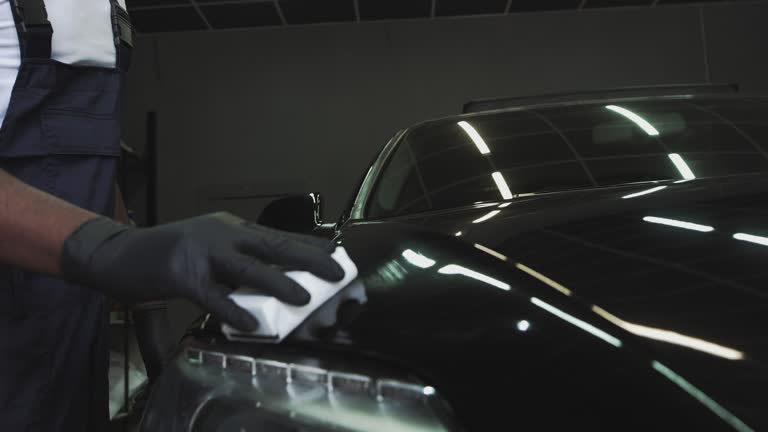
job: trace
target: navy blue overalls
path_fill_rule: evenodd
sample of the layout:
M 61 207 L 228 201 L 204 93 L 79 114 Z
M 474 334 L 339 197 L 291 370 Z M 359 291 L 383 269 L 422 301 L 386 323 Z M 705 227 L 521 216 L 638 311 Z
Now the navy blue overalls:
M 83 208 L 112 217 L 115 205 L 115 178 L 120 149 L 119 107 L 122 73 L 127 67 L 132 39 L 127 13 L 113 0 L 112 4 L 113 26 L 118 59 L 116 69 L 71 66 L 50 59 L 52 30 L 42 0 L 12 0 L 21 48 L 21 65 L 11 97 L 9 109 L 0 130 L 0 167 L 24 182 Z M 0 267 L 0 431 L 104 431 L 108 421 L 108 304 L 104 296 L 95 291 L 52 277 Z

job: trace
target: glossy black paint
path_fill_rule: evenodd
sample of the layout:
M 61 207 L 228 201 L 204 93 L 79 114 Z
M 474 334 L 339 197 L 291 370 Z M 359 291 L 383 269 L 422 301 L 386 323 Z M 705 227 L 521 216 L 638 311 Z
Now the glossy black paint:
M 331 339 L 318 339 L 302 336 L 295 340 L 339 344 L 406 364 L 433 383 L 448 399 L 469 430 L 485 430 L 502 423 L 558 427 L 563 425 L 624 429 L 664 429 L 674 427 L 717 429 L 726 425 L 703 405 L 652 368 L 654 360 L 667 366 L 756 430 L 767 425 L 763 390 L 768 382 L 764 329 L 768 323 L 766 312 L 768 247 L 733 239 L 732 233 L 745 232 L 766 235 L 768 177 L 752 176 L 675 184 L 657 194 L 624 200 L 622 196 L 649 189 L 648 185 L 535 197 L 514 203 L 486 223 L 471 223 L 489 212 L 489 208 L 466 209 L 376 223 L 351 224 L 342 231 L 343 244 L 361 266 L 370 299 L 356 319 Z M 745 360 L 729 360 L 690 348 L 634 335 L 595 314 L 590 306 L 597 305 L 627 322 L 689 336 L 744 352 Z M 456 263 L 508 283 L 512 288 L 507 292 L 484 283 L 410 266 L 399 254 L 408 247 L 443 264 Z M 620 349 L 531 304 L 534 296 L 622 340 Z M 716 232 L 703 233 L 645 222 L 642 217 L 655 215 L 690 220 L 716 227 Z M 518 262 L 574 291 L 571 298 L 512 266 Z M 381 270 L 394 261 L 406 270 L 402 280 L 388 281 Z M 474 247 L 475 242 L 508 256 L 506 263 Z M 515 324 L 522 319 L 532 323 L 528 332 L 518 331 Z
M 271 346 L 227 342 L 211 322 L 191 332 L 189 344 L 257 356 L 265 353 L 296 352 L 308 357 L 346 359 L 347 364 L 370 363 L 408 372 L 434 387 L 450 406 L 461 429 L 473 431 L 527 429 L 610 430 L 761 430 L 767 428 L 768 345 L 764 333 L 768 325 L 768 247 L 760 239 L 768 240 L 768 176 L 760 174 L 693 180 L 685 182 L 665 181 L 551 193 L 379 220 L 347 220 L 338 228 L 337 239 L 358 265 L 367 300 L 364 304 L 333 304 L 319 310 L 281 345 Z M 687 223 L 684 227 L 652 222 L 648 217 Z M 748 242 L 734 237 L 737 233 L 753 235 Z M 332 326 L 320 316 L 337 315 Z

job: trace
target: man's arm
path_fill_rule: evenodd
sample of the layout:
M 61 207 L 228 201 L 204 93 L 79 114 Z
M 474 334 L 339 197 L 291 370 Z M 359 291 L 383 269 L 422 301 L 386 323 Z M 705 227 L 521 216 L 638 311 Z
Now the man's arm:
M 60 257 L 65 239 L 77 228 L 98 215 L 72 205 L 60 199 L 32 187 L 20 181 L 0 168 L 0 263 L 32 271 L 56 275 L 60 274 Z
M 151 386 L 161 373 L 165 365 L 172 357 L 175 347 L 171 337 L 171 333 L 167 310 L 167 305 L 165 301 L 155 301 L 138 304 L 134 307 L 132 312 L 135 323 L 135 332 L 139 348 Z M 128 225 L 133 225 L 128 215 L 128 211 L 118 185 L 115 184 L 115 220 Z
M 127 208 L 124 201 L 119 185 L 115 184 L 115 206 L 114 219 L 119 222 L 123 223 L 127 225 L 134 225 L 129 217 Z
M 345 272 L 331 256 L 335 244 L 321 239 L 278 231 L 254 224 L 228 213 L 216 213 L 149 228 L 135 228 L 78 208 L 24 184 L 0 169 L 0 264 L 59 276 L 99 291 L 115 299 L 127 302 L 137 302 L 175 298 L 186 298 L 208 310 L 219 319 L 243 330 L 256 330 L 258 322 L 228 297 L 233 287 L 248 286 L 290 304 L 304 305 L 310 302 L 309 293 L 295 281 L 283 274 L 279 268 L 309 271 L 326 280 L 341 281 Z

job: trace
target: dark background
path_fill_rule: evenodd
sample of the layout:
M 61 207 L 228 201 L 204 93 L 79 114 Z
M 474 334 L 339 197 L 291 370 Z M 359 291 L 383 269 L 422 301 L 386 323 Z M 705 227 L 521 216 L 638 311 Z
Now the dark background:
M 158 112 L 158 214 L 160 223 L 210 211 L 211 199 L 244 189 L 255 195 L 317 190 L 326 196 L 326 219 L 335 219 L 376 151 L 399 129 L 423 120 L 458 113 L 463 103 L 474 98 L 673 83 L 738 83 L 744 93 L 768 95 L 768 25 L 767 2 L 717 2 L 649 5 L 653 0 L 588 1 L 586 5 L 629 7 L 581 8 L 581 1 L 515 1 L 505 16 L 507 1 L 439 0 L 435 12 L 415 8 L 398 20 L 367 21 L 393 18 L 386 8 L 377 11 L 370 0 L 362 1 L 349 11 L 347 3 L 333 0 L 281 1 L 281 12 L 276 14 L 273 1 L 218 2 L 166 8 L 163 1 L 128 1 L 140 31 L 132 70 L 128 78 L 124 111 L 124 139 L 140 153 L 144 150 L 146 111 Z M 179 334 L 195 312 L 186 303 L 172 304 L 172 319 Z M 528 12 L 522 10 L 548 6 L 570 10 Z M 493 14 L 473 16 L 443 16 L 488 12 Z M 232 29 L 241 25 L 265 25 L 261 27 Z M 349 21 L 338 23 L 312 23 L 333 20 Z

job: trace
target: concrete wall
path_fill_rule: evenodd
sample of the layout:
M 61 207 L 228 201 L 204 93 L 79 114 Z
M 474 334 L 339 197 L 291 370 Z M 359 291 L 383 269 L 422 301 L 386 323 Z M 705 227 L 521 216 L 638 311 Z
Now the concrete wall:
M 193 32 L 139 37 L 134 69 L 129 76 L 124 116 L 126 140 L 141 151 L 144 139 L 144 112 L 156 109 L 159 120 L 159 210 L 161 222 L 197 214 L 199 191 L 212 185 L 247 184 L 279 192 L 295 190 L 321 191 L 326 197 L 328 219 L 337 217 L 368 161 L 396 130 L 422 120 L 457 113 L 464 102 L 473 98 L 668 83 L 738 82 L 746 92 L 768 94 L 768 63 L 765 44 L 768 38 L 768 4 L 720 5 L 614 9 L 529 14 L 512 16 L 331 25 L 220 32 Z

